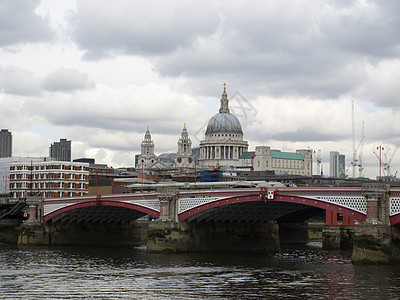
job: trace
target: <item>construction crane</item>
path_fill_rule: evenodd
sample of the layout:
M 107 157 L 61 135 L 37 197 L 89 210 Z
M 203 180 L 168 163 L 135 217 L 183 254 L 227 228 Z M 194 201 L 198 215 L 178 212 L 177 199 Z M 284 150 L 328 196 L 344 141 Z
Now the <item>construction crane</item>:
M 383 167 L 384 173 L 385 171 L 388 176 L 393 176 L 392 172 L 391 171 L 391 163 L 397 151 L 398 147 L 400 144 L 400 139 L 396 144 L 391 156 L 390 157 L 388 161 L 387 158 L 387 153 L 385 153 L 386 160 L 387 161 L 383 163 Z M 397 175 L 397 172 L 396 173 Z
M 362 125 L 361 134 L 361 138 L 359 144 L 357 148 L 359 154 L 358 163 L 359 176 L 360 178 L 363 177 L 363 171 L 364 171 L 362 155 L 363 151 L 363 144 L 365 136 L 364 135 L 364 126 L 365 122 L 363 120 Z
M 359 144 L 356 149 L 355 142 L 355 130 L 354 109 L 354 101 L 352 101 L 352 143 L 353 155 L 351 163 L 352 169 L 352 177 L 355 178 L 356 176 L 356 169 L 358 166 L 359 176 L 360 177 L 362 177 L 364 168 L 362 164 L 362 150 L 364 138 L 365 138 L 364 133 L 364 121 L 362 122 L 361 137 Z M 357 157 L 357 153 L 359 153 L 358 158 Z
M 352 107 L 352 143 L 353 155 L 351 163 L 352 169 L 352 178 L 355 178 L 356 167 L 358 163 L 357 156 L 357 152 L 355 146 L 355 130 L 354 111 L 354 102 L 353 100 L 351 101 Z
M 377 158 L 379 162 L 379 179 L 381 182 L 382 178 L 382 174 L 384 170 L 382 162 L 382 160 L 381 155 L 383 149 L 384 151 L 384 147 L 380 146 L 379 147 L 378 145 L 377 150 L 379 150 L 379 156 L 375 151 L 373 152 Z
M 321 154 L 321 150 L 318 150 L 317 154 L 316 154 L 317 170 L 317 174 L 319 175 L 323 175 L 323 172 L 321 167 L 322 159 Z

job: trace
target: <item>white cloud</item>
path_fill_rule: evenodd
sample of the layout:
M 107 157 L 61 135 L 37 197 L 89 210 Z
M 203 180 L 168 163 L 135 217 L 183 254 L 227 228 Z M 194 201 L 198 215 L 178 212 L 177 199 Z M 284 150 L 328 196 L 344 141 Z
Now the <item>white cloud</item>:
M 64 92 L 91 88 L 93 85 L 89 80 L 88 74 L 80 72 L 78 70 L 70 68 L 60 68 L 47 75 L 43 82 L 42 86 L 45 90 L 52 91 L 62 91 Z
M 0 91 L 9 94 L 19 95 L 26 96 L 36 96 L 40 94 L 40 82 L 32 73 L 13 66 L 4 68 L 0 68 Z

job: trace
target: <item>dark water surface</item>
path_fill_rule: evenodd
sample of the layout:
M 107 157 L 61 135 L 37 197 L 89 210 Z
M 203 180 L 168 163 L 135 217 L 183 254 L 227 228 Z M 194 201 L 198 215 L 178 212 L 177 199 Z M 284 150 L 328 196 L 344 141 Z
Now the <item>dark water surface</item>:
M 50 247 L 35 247 L 23 248 L 0 244 L 0 299 L 400 299 L 400 266 L 352 266 L 350 253 L 322 251 L 319 243 L 311 243 L 306 247 L 283 248 L 278 254 L 193 253 L 189 254 L 147 254 L 144 248 L 126 249 L 104 248 Z

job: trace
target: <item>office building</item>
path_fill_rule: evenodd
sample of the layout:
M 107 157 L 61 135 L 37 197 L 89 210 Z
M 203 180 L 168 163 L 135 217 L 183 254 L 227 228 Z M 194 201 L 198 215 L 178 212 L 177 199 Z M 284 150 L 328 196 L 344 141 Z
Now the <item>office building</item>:
M 1 129 L 0 134 L 0 158 L 11 157 L 12 157 L 12 134 L 6 129 Z
M 342 154 L 338 154 L 340 153 L 336 151 L 331 151 L 330 154 L 330 177 L 337 178 L 345 178 L 346 176 L 345 157 L 346 156 Z
M 49 155 L 53 160 L 60 161 L 71 161 L 71 141 L 67 141 L 66 139 L 60 139 L 60 142 L 54 142 L 50 147 L 49 151 Z

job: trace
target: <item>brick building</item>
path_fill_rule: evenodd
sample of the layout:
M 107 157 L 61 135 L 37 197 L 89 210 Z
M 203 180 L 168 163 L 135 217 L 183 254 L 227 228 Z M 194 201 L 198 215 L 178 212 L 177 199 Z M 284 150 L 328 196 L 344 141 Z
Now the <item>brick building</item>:
M 13 162 L 10 166 L 10 199 L 15 200 L 25 197 L 29 195 L 36 196 L 42 196 L 46 198 L 55 198 L 64 197 L 83 196 L 87 195 L 89 190 L 89 165 L 86 163 L 82 163 L 58 161 L 41 161 L 39 162 Z

